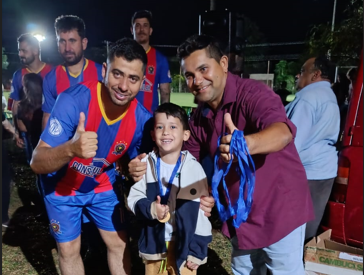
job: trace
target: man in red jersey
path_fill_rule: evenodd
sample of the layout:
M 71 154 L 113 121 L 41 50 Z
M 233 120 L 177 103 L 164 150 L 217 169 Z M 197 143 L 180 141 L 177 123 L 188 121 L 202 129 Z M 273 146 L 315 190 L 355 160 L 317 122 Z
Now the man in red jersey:
M 126 155 L 132 159 L 138 154 L 151 149 L 150 138 L 145 140 L 150 130 L 147 123 L 151 120 L 151 115 L 135 98 L 141 87 L 147 62 L 146 53 L 138 43 L 128 37 L 118 41 L 109 48 L 107 63 L 104 63 L 102 73 L 104 77 L 103 83 L 93 80 L 74 85 L 59 95 L 32 158 L 31 167 L 36 173 L 41 174 L 41 181 L 52 235 L 57 242 L 61 273 L 65 275 L 85 274 L 83 263 L 80 256 L 81 238 L 81 217 L 84 210 L 89 214 L 91 220 L 97 227 L 107 247 L 109 268 L 112 275 L 129 275 L 131 267 L 127 245 L 128 239 L 126 228 L 127 224 L 122 221 L 121 201 L 113 187 L 115 180 L 114 162 Z
M 136 98 L 152 114 L 159 104 L 158 87 L 160 91 L 160 104 L 170 102 L 170 87 L 171 79 L 168 62 L 166 57 L 154 48 L 150 46 L 150 37 L 153 31 L 152 26 L 152 13 L 146 10 L 136 11 L 132 18 L 132 22 L 131 32 L 135 40 L 141 45 L 142 45 L 147 54 L 148 60 L 148 64 L 146 70 L 146 77 L 142 86 L 140 93 L 139 92 Z
M 58 50 L 65 63 L 54 68 L 44 80 L 43 88 L 44 100 L 42 108 L 44 113 L 43 118 L 43 128 L 44 128 L 49 118 L 51 112 L 56 100 L 57 96 L 68 88 L 83 81 L 96 80 L 102 81 L 102 65 L 89 60 L 84 57 L 84 51 L 86 50 L 88 41 L 85 35 L 85 24 L 83 20 L 77 16 L 73 15 L 62 15 L 55 19 L 55 30 L 57 38 Z
M 43 78 L 52 68 L 52 66 L 41 61 L 40 58 L 40 48 L 39 41 L 31 34 L 27 33 L 19 36 L 18 40 L 18 54 L 23 67 L 14 73 L 12 82 L 10 98 L 12 101 L 12 108 L 13 120 L 16 127 L 18 105 L 22 97 L 22 79 L 25 74 L 30 73 L 34 73 L 38 74 Z M 16 129 L 14 137 L 18 147 L 22 148 L 28 146 Z M 31 156 L 27 153 L 28 162 Z

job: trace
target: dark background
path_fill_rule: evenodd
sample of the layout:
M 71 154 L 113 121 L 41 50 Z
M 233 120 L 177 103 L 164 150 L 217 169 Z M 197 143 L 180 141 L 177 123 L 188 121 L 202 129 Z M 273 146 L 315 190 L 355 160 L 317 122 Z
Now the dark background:
M 54 19 L 61 15 L 71 14 L 80 16 L 86 23 L 86 35 L 89 41 L 85 56 L 97 62 L 101 63 L 105 61 L 106 46 L 105 41 L 114 41 L 123 37 L 132 37 L 130 32 L 131 18 L 135 11 L 148 8 L 153 14 L 153 33 L 151 39 L 151 45 L 178 45 L 191 35 L 197 33 L 199 29 L 199 16 L 210 10 L 210 0 L 185 0 L 181 1 L 171 0 L 83 0 L 79 1 L 65 0 L 58 1 L 44 0 L 2 0 L 2 45 L 8 58 L 9 64 L 7 70 L 3 70 L 3 80 L 11 77 L 14 71 L 21 66 L 17 53 L 17 38 L 20 34 L 28 32 L 38 32 L 43 34 L 47 37 L 41 44 L 43 61 L 56 65 L 63 62 L 57 51 L 56 38 L 54 30 Z M 247 17 L 256 24 L 263 36 L 266 43 L 302 42 L 307 38 L 309 31 L 313 25 L 323 23 L 331 23 L 333 11 L 334 0 L 217 0 L 217 9 L 243 13 Z M 271 72 L 279 59 L 298 59 L 298 55 L 304 53 L 305 45 L 290 45 L 259 48 L 262 61 L 246 63 L 245 71 L 251 73 L 263 73 L 267 71 L 267 59 L 273 60 L 270 65 Z M 179 65 L 177 60 L 173 59 L 176 53 L 176 47 L 156 47 L 169 58 L 171 73 L 175 74 L 179 72 Z M 340 22 L 344 17 L 344 11 L 350 0 L 337 0 L 335 23 Z M 292 55 L 296 57 L 289 57 L 285 55 Z M 277 57 L 272 59 L 271 54 Z
M 42 43 L 44 47 L 48 43 L 55 43 L 55 38 L 53 26 L 56 17 L 63 14 L 74 14 L 83 18 L 86 24 L 89 46 L 100 46 L 104 40 L 114 41 L 125 36 L 131 37 L 130 30 L 130 20 L 132 15 L 136 10 L 145 9 L 152 11 L 154 18 L 154 30 L 151 40 L 152 44 L 178 45 L 187 37 L 198 32 L 198 16 L 210 8 L 210 0 L 185 0 L 181 1 L 169 0 L 148 1 L 144 0 L 106 0 L 98 1 L 94 0 L 80 1 L 64 0 L 60 1 L 40 0 L 2 0 L 2 42 L 7 51 L 16 52 L 16 38 L 22 33 L 36 31 L 40 31 L 46 34 L 47 40 Z M 312 25 L 320 23 L 332 22 L 333 0 L 219 0 L 220 8 L 228 8 L 229 10 L 242 12 L 259 26 L 260 31 L 264 33 L 268 42 L 303 41 Z M 336 23 L 342 19 L 343 11 L 349 0 L 338 0 L 336 12 Z

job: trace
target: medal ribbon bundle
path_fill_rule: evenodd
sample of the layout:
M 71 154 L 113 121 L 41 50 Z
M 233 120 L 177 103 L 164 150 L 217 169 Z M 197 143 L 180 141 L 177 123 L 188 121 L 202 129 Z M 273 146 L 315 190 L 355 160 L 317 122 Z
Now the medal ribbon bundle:
M 219 215 L 221 220 L 224 222 L 233 216 L 233 227 L 238 228 L 242 222 L 246 222 L 247 219 L 250 212 L 253 200 L 253 195 L 255 183 L 255 166 L 251 156 L 250 156 L 244 136 L 243 131 L 235 130 L 232 135 L 232 138 L 230 144 L 230 155 L 235 156 L 238 160 L 237 172 L 240 178 L 239 194 L 237 202 L 232 206 L 229 193 L 225 180 L 225 178 L 229 171 L 233 161 L 233 156 L 228 163 L 224 163 L 220 169 L 218 163 L 219 162 L 220 152 L 216 153 L 214 161 L 214 174 L 212 180 L 212 193 L 215 200 Z M 223 186 L 228 202 L 227 208 L 221 204 L 218 191 L 218 188 L 221 182 Z M 221 136 L 218 140 L 218 148 L 220 145 Z

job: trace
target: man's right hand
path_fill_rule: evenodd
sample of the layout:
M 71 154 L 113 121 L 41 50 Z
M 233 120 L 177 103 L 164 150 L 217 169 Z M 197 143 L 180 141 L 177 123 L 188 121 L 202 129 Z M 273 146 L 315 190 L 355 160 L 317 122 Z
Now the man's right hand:
M 141 162 L 141 160 L 147 155 L 145 153 L 138 155 L 138 156 L 129 162 L 128 166 L 129 168 L 129 172 L 135 182 L 136 182 L 140 181 L 143 177 L 147 170 L 147 163 L 145 162 Z
M 71 150 L 73 154 L 77 157 L 85 159 L 91 158 L 95 156 L 98 148 L 97 143 L 98 145 L 98 142 L 97 137 L 98 137 L 96 132 L 89 131 L 85 131 L 85 115 L 82 111 L 80 114 L 79 122 L 75 133 L 72 139 L 71 144 Z

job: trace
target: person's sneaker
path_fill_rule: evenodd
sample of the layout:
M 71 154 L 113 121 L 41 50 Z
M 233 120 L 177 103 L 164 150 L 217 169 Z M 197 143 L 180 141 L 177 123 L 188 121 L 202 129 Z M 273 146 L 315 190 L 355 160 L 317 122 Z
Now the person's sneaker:
M 13 229 L 13 226 L 11 225 L 9 225 L 9 221 L 2 223 L 2 232 L 4 232 L 9 229 Z
M 2 232 L 5 232 L 9 227 L 9 221 L 2 223 Z

